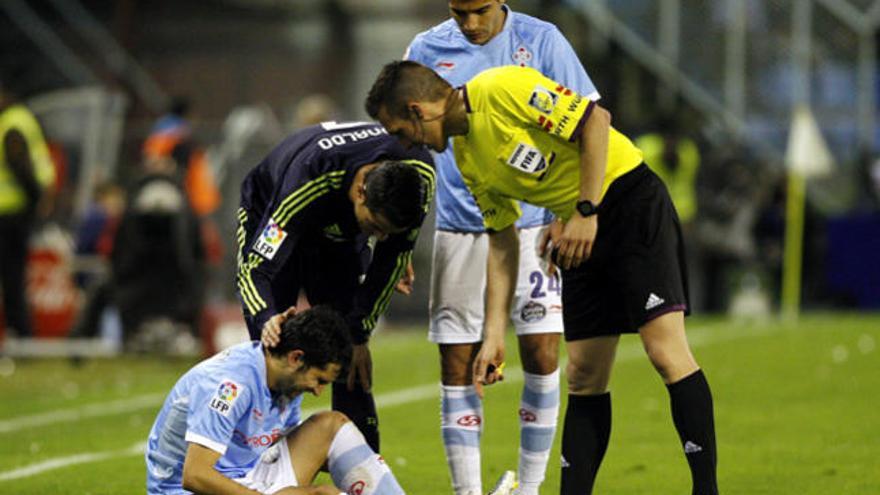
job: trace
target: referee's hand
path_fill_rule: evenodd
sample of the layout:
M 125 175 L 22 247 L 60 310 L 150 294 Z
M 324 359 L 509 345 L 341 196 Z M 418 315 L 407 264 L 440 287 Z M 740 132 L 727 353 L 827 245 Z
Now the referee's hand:
M 565 224 L 557 246 L 558 250 L 557 262 L 565 270 L 577 267 L 590 256 L 598 229 L 597 215 L 583 217 L 575 213 Z
M 281 327 L 285 321 L 296 314 L 296 306 L 292 306 L 283 312 L 272 317 L 264 323 L 261 334 L 261 342 L 265 348 L 270 348 L 275 347 L 280 341 Z

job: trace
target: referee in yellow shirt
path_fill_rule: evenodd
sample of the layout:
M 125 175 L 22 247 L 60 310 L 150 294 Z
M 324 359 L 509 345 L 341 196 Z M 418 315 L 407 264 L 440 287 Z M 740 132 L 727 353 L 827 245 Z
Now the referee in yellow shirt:
M 625 136 L 610 126 L 610 114 L 596 103 L 529 68 L 510 66 L 485 70 L 460 88 L 454 88 L 430 69 L 414 62 L 403 61 L 386 64 L 366 99 L 367 111 L 405 144 L 423 144 L 442 152 L 451 140 L 459 168 L 482 213 L 490 236 L 488 261 L 485 338 L 474 365 L 474 384 L 493 384 L 504 357 L 503 338 L 517 272 L 518 240 L 514 224 L 520 213 L 518 200 L 550 209 L 558 218 L 542 248 L 550 244 L 563 276 L 563 316 L 569 361 L 567 372 L 569 395 L 562 441 L 562 495 L 590 493 L 610 436 L 611 406 L 608 382 L 621 333 L 639 333 L 649 358 L 668 387 L 673 418 L 692 474 L 694 495 L 717 495 L 715 438 L 712 399 L 708 383 L 691 352 L 685 334 L 684 317 L 688 310 L 684 248 L 678 218 L 665 186 L 643 162 L 640 150 Z

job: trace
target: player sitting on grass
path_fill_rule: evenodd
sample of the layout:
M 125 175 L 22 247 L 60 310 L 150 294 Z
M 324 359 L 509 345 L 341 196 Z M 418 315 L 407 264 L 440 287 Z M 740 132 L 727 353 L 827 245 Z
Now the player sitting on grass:
M 256 493 L 338 495 L 340 490 L 354 494 L 400 494 L 404 493 L 382 458 L 367 445 L 363 436 L 344 414 L 331 411 L 318 413 L 301 423 L 301 397 L 304 391 L 319 395 L 326 385 L 334 381 L 350 358 L 352 349 L 345 322 L 334 310 L 316 307 L 289 318 L 283 325 L 279 345 L 267 350 L 258 341 L 239 344 L 195 366 L 180 379 L 169 394 L 150 432 L 146 451 L 147 493 L 154 494 L 210 493 L 215 494 L 252 494 Z M 321 467 L 326 465 L 336 487 L 310 485 Z

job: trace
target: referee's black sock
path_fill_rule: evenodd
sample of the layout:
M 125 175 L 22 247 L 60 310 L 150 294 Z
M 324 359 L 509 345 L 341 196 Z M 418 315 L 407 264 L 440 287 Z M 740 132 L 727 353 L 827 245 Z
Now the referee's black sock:
M 561 495 L 583 495 L 592 493 L 595 478 L 607 448 L 611 429 L 611 405 L 610 392 L 589 396 L 569 395 L 563 430 L 562 445 Z
M 372 393 L 364 392 L 360 384 L 356 383 L 353 391 L 349 391 L 345 382 L 334 382 L 332 388 L 332 409 L 344 413 L 358 428 L 364 436 L 369 446 L 378 454 L 380 443 L 379 439 L 378 418 Z
M 702 371 L 698 371 L 667 387 L 670 395 L 673 420 L 681 440 L 692 475 L 693 485 L 692 495 L 718 495 L 716 475 L 717 460 L 714 421 L 713 402 L 709 386 Z

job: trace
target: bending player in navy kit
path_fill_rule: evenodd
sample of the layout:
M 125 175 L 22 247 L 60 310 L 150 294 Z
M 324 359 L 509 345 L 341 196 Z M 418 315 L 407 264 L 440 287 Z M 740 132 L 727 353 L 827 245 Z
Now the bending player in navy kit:
M 371 389 L 371 360 L 367 342 L 377 320 L 387 307 L 394 287 L 408 266 L 418 232 L 429 206 L 434 190 L 434 173 L 430 154 L 422 148 L 405 149 L 377 123 L 327 123 L 301 130 L 286 139 L 246 176 L 242 185 L 238 233 L 238 290 L 251 338 L 259 340 L 266 325 L 265 343 L 272 345 L 278 340 L 266 324 L 272 318 L 276 333 L 279 326 L 294 310 L 312 304 L 329 304 L 344 314 L 354 344 L 350 372 L 333 385 L 332 408 L 345 413 L 361 429 L 372 449 L 379 451 L 378 421 Z M 376 241 L 371 254 L 369 241 L 372 236 Z
M 147 493 L 169 495 L 196 493 L 230 494 L 337 495 L 341 492 L 380 495 L 398 495 L 404 493 L 382 458 L 367 446 L 363 436 L 342 413 L 328 411 L 317 413 L 301 423 L 302 393 L 309 392 L 319 396 L 325 386 L 336 378 L 352 352 L 346 325 L 338 313 L 328 308 L 316 307 L 298 314 L 284 323 L 277 347 L 266 349 L 258 341 L 239 344 L 197 365 L 180 378 L 168 396 L 151 430 L 146 449 Z M 309 486 L 325 463 L 335 486 Z
M 485 270 L 473 270 L 473 266 L 485 266 L 488 249 L 488 237 L 479 208 L 463 182 L 451 147 L 436 156 L 438 173 L 437 220 L 432 267 L 429 340 L 440 345 L 442 382 L 441 403 L 442 435 L 455 494 L 480 495 L 481 487 L 479 442 L 483 421 L 482 403 L 471 376 L 474 359 L 483 341 Z M 600 96 L 568 42 L 553 24 L 509 10 L 502 0 L 449 0 L 452 18 L 416 36 L 403 57 L 431 67 L 454 86 L 462 85 L 478 73 L 492 67 L 515 64 L 535 68 L 595 101 Z M 516 330 L 524 373 L 522 400 L 518 409 L 520 422 L 519 481 L 518 494 L 536 495 L 544 478 L 557 423 L 559 404 L 559 379 L 558 364 L 559 336 L 563 329 L 559 280 L 541 269 L 536 246 L 547 224 L 554 218 L 544 209 L 521 203 L 522 216 L 516 225 L 521 244 L 518 275 L 511 315 Z M 481 421 L 462 421 L 474 416 Z

